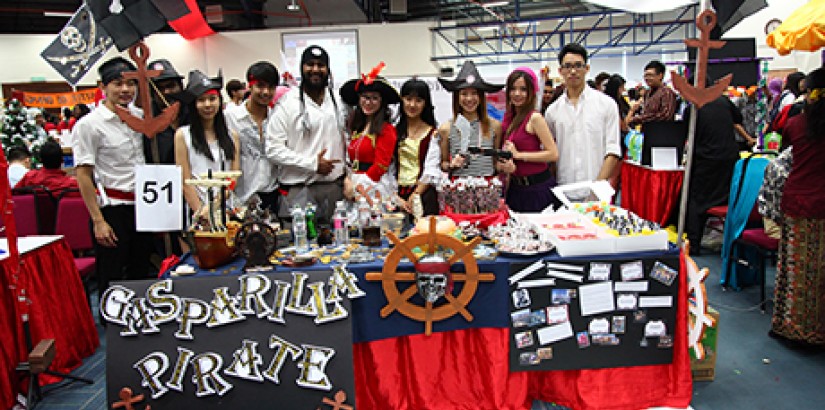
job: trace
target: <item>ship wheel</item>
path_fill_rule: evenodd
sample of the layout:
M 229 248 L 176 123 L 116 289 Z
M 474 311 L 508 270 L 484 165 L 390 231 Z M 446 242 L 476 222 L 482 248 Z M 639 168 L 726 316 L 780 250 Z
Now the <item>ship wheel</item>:
M 706 288 L 704 282 L 710 271 L 706 268 L 699 269 L 696 263 L 686 252 L 685 257 L 687 271 L 688 299 L 688 345 L 693 351 L 697 359 L 703 359 L 706 353 L 703 345 L 701 342 L 706 328 L 715 326 L 716 322 L 714 317 L 708 314 L 708 297 Z
M 388 302 L 380 311 L 381 318 L 385 318 L 395 311 L 411 319 L 424 322 L 426 335 L 432 334 L 432 323 L 449 318 L 459 313 L 468 321 L 473 321 L 473 315 L 467 310 L 467 306 L 476 293 L 479 282 L 489 282 L 495 279 L 493 273 L 480 273 L 472 250 L 481 240 L 480 236 L 475 238 L 467 244 L 454 237 L 436 232 L 436 218 L 431 216 L 428 233 L 417 234 L 400 241 L 392 231 L 387 231 L 387 237 L 395 246 L 388 254 L 381 272 L 368 272 L 365 277 L 369 281 L 381 281 L 384 292 Z M 449 259 L 437 264 L 443 268 L 443 273 L 450 275 L 453 282 L 461 282 L 463 285 L 458 295 L 453 295 L 452 290 L 449 286 L 443 296 L 446 302 L 436 306 L 428 297 L 422 305 L 414 303 L 410 300 L 419 290 L 416 272 L 397 272 L 398 265 L 402 258 L 406 257 L 418 268 L 427 263 L 426 259 L 436 256 L 438 246 L 451 249 L 454 253 Z M 460 260 L 464 263 L 465 273 L 449 273 L 449 267 Z M 411 250 L 416 247 L 420 247 L 427 250 L 427 256 L 420 259 Z M 399 282 L 413 282 L 403 290 L 399 290 Z
M 235 245 L 246 260 L 245 270 L 251 268 L 268 267 L 272 265 L 269 261 L 269 256 L 276 250 L 276 233 L 268 224 L 260 221 L 251 221 L 243 224 L 238 230 L 235 236 L 234 241 Z

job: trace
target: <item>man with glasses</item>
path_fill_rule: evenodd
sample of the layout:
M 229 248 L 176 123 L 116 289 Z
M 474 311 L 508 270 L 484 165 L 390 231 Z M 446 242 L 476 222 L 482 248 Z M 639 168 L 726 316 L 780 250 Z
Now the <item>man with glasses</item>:
M 290 90 L 280 99 L 266 130 L 266 157 L 280 166 L 278 176 L 284 196 L 281 201 L 279 216 L 288 220 L 290 208 L 296 204 L 302 206 L 312 202 L 317 206 L 316 217 L 319 223 L 329 223 L 337 201 L 343 199 L 343 187 L 345 176 L 344 162 L 346 145 L 343 130 L 344 114 L 339 110 L 343 108 L 332 91 L 329 67 L 329 56 L 323 48 L 313 45 L 304 50 L 301 57 L 301 82 L 299 87 Z
M 256 194 L 260 200 L 261 209 L 268 209 L 273 213 L 277 212 L 279 192 L 278 193 L 277 168 L 275 163 L 265 157 L 265 131 L 270 120 L 272 112 L 271 104 L 280 79 L 278 71 L 274 65 L 264 60 L 253 64 L 247 69 L 246 78 L 250 93 L 249 99 L 239 105 L 228 104 L 224 112 L 228 129 L 239 134 L 241 165 L 242 174 L 234 191 L 243 203 Z
M 677 98 L 675 92 L 667 86 L 663 84 L 665 69 L 665 65 L 658 61 L 654 60 L 648 63 L 645 67 L 644 74 L 644 79 L 649 88 L 644 99 L 644 103 L 636 101 L 631 103 L 631 108 L 627 116 L 627 123 L 631 126 L 656 121 L 673 121 L 675 112 L 677 107 Z
M 585 80 L 589 70 L 587 51 L 580 44 L 570 43 L 563 48 L 558 57 L 560 65 L 559 72 L 565 83 L 565 93 L 547 108 L 545 118 L 553 135 L 555 136 L 559 154 L 557 166 L 557 180 L 560 185 L 578 182 L 607 179 L 612 173 L 620 157 L 619 134 L 619 113 L 615 102 L 608 96 L 587 86 Z M 568 197 L 575 201 L 585 199 L 587 192 L 568 192 Z

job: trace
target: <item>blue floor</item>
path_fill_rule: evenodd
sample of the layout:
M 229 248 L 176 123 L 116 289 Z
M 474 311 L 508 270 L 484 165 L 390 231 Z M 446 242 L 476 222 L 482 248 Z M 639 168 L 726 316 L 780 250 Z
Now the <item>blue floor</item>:
M 719 285 L 720 257 L 711 255 L 695 258 L 699 267 L 709 267 L 711 274 L 706 282 L 711 305 L 721 313 L 718 335 L 718 356 L 715 381 L 709 382 L 695 382 L 692 407 L 697 410 L 825 409 L 825 349 L 800 349 L 784 344 L 767 336 L 770 325 L 770 304 L 766 314 L 761 313 L 759 289 L 755 286 L 739 291 L 723 291 Z M 44 410 L 105 410 L 105 340 L 101 337 L 101 347 L 73 374 L 94 379 L 93 386 L 80 383 L 61 383 L 45 387 L 46 396 L 37 408 Z M 773 295 L 774 269 L 768 273 L 768 296 Z M 533 408 L 539 410 L 560 410 L 560 407 L 537 403 Z

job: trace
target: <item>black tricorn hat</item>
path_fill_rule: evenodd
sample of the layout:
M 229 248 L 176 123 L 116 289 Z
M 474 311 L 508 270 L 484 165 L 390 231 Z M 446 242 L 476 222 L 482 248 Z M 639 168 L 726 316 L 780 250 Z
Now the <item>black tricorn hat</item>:
M 442 78 L 438 78 L 438 80 L 445 89 L 450 92 L 454 92 L 466 88 L 472 88 L 482 92 L 491 93 L 496 92 L 502 89 L 504 85 L 489 84 L 482 79 L 474 63 L 470 60 L 466 60 L 462 66 L 457 76 L 454 80 L 450 80 Z
M 162 70 L 161 74 L 157 76 L 152 78 L 153 81 L 160 81 L 172 79 L 178 80 L 182 80 L 183 78 L 175 69 L 169 61 L 165 59 L 159 59 L 149 63 L 148 68 L 150 70 Z
M 381 96 L 383 102 L 388 105 L 400 103 L 401 99 L 396 89 L 386 81 L 386 79 L 377 75 L 384 68 L 384 63 L 382 62 L 368 73 L 360 78 L 350 80 L 343 84 L 339 92 L 342 99 L 346 104 L 353 106 L 358 104 L 359 95 L 364 92 L 378 92 Z
M 219 71 L 218 77 L 214 78 L 208 78 L 205 74 L 198 70 L 191 70 L 188 75 L 186 88 L 184 90 L 182 99 L 189 103 L 209 90 L 217 90 L 219 93 L 223 86 L 223 80 L 222 75 Z

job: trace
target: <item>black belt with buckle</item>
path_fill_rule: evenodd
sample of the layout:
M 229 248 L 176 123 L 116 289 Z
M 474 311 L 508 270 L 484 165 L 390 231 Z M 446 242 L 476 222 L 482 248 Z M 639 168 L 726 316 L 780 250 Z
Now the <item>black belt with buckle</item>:
M 551 178 L 551 173 L 549 169 L 545 169 L 545 170 L 539 173 L 527 176 L 510 176 L 510 182 L 516 185 L 525 186 L 529 186 L 534 185 L 545 182 Z
M 370 162 L 366 162 L 354 161 L 353 166 L 353 171 L 356 172 L 365 172 L 374 164 Z

